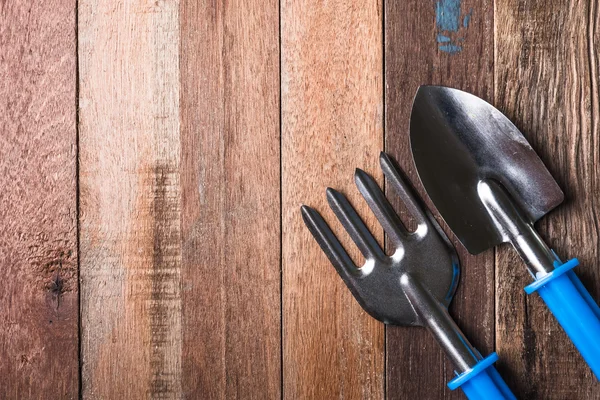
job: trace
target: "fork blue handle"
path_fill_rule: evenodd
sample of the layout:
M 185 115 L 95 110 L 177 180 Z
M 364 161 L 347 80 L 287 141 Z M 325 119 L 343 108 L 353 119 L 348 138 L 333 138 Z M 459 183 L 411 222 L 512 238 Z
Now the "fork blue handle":
M 535 281 L 524 289 L 528 295 L 537 291 L 588 364 L 599 381 L 600 379 L 600 309 L 578 278 L 572 270 L 578 263 L 578 259 L 573 259 L 559 266 L 547 275 Z
M 460 387 L 469 400 L 482 400 L 486 399 L 499 400 L 516 400 L 516 398 L 492 364 L 499 359 L 496 353 L 493 353 L 479 362 L 471 369 L 461 374 L 448 383 L 448 387 L 452 390 Z

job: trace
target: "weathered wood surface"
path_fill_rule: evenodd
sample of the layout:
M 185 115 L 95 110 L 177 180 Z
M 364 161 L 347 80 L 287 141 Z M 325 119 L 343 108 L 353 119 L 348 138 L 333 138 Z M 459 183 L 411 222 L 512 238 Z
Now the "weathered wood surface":
M 281 397 L 280 191 L 279 50 L 279 2 L 257 0 L 222 2 L 181 0 L 181 163 L 183 264 L 182 269 L 183 305 L 183 393 L 186 398 L 219 399 L 249 398 L 276 399 Z
M 600 262 L 597 196 L 600 186 L 599 6 L 596 0 L 572 3 L 560 0 L 542 4 L 529 0 L 345 1 L 312 2 L 307 0 L 161 1 L 53 1 L 32 4 L 0 3 L 0 177 L 0 261 L 8 279 L 2 294 L 0 345 L 0 398 L 184 398 L 329 399 L 464 398 L 445 388 L 453 369 L 428 333 L 420 328 L 385 328 L 360 308 L 303 224 L 298 207 L 304 203 L 319 209 L 356 261 L 362 259 L 326 204 L 325 189 L 328 185 L 346 193 L 382 244 L 384 234 L 353 184 L 354 167 L 362 167 L 383 183 L 377 155 L 384 147 L 418 184 L 408 145 L 408 121 L 412 99 L 419 84 L 441 84 L 471 91 L 496 105 L 521 128 L 566 193 L 567 201 L 538 224 L 540 232 L 563 258 L 579 257 L 578 273 L 596 300 L 600 300 Z M 462 278 L 450 312 L 481 353 L 499 352 L 499 369 L 519 399 L 600 399 L 600 385 L 540 300 L 522 292 L 530 278 L 512 250 L 504 247 L 473 257 L 455 241 L 462 263 Z M 77 230 L 79 223 L 80 301 L 78 335 Z M 79 129 L 79 177 L 76 169 L 77 125 Z M 80 214 L 77 222 L 77 186 Z
M 413 97 L 420 84 L 435 84 L 453 87 L 468 91 L 488 100 L 492 100 L 493 80 L 493 1 L 436 2 L 400 1 L 388 0 L 385 4 L 385 136 L 386 150 L 397 159 L 419 191 L 423 195 L 411 156 L 408 135 L 409 120 Z M 387 372 L 387 399 L 419 398 L 426 399 L 449 398 L 456 399 L 465 398 L 461 391 L 451 392 L 445 384 L 454 376 L 453 367 L 430 334 L 423 328 L 387 328 Z M 477 256 L 470 256 L 457 240 L 453 240 L 461 260 L 461 275 L 458 289 L 451 306 L 450 312 L 466 335 L 479 351 L 486 355 L 494 350 L 494 252 L 490 251 Z M 392 199 L 396 199 L 392 190 L 388 191 Z M 399 210 L 403 209 L 402 204 L 397 204 Z M 439 36 L 447 36 L 448 42 Z
M 355 259 L 359 259 L 357 250 L 327 205 L 324 192 L 327 186 L 334 187 L 347 195 L 379 239 L 383 238 L 382 232 L 354 185 L 353 175 L 355 167 L 361 167 L 381 180 L 377 157 L 383 145 L 382 86 L 382 4 L 378 1 L 335 1 L 320 3 L 297 0 L 285 0 L 281 5 L 282 98 L 283 294 L 283 357 L 284 397 L 290 399 L 383 398 L 384 382 L 384 327 L 361 309 L 316 243 L 302 221 L 300 207 L 303 203 L 317 208 L 340 236 L 346 239 L 343 243 Z
M 81 331 L 82 396 L 89 399 L 144 398 L 179 398 L 181 391 L 181 357 L 182 335 L 181 312 L 180 168 L 179 101 L 179 16 L 178 2 L 92 1 L 79 1 L 79 45 L 80 223 Z
M 78 293 L 77 270 L 76 125 L 77 106 L 76 85 L 76 1 L 4 2 L 0 4 L 0 267 L 3 275 L 3 287 L 0 293 L 0 377 L 0 399 L 42 399 L 53 398 L 74 399 L 78 398 Z
M 565 193 L 566 202 L 536 225 L 541 234 L 563 259 L 578 257 L 581 265 L 575 270 L 595 299 L 600 300 L 599 219 L 598 196 L 600 184 L 599 73 L 600 14 L 597 1 L 581 2 L 554 1 L 544 4 L 532 1 L 497 0 L 495 18 L 496 33 L 495 88 L 495 102 L 520 128 L 552 173 Z M 502 248 L 497 252 L 496 307 L 497 322 L 496 341 L 498 353 L 504 362 L 501 370 L 519 397 L 530 399 L 600 399 L 600 385 L 538 295 L 527 296 L 522 288 L 531 282 L 523 264 L 511 248 Z

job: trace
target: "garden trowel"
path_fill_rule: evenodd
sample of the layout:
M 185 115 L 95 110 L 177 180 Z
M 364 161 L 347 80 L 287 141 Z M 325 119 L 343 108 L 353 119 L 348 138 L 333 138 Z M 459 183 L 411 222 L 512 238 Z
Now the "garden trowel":
M 510 242 L 523 260 L 534 280 L 525 290 L 528 294 L 538 292 L 596 375 L 600 379 L 600 309 L 572 270 L 578 263 L 576 258 L 563 263 L 545 243 L 533 227 L 535 222 L 563 201 L 563 193 L 542 162 L 522 134 L 505 115 L 484 100 L 463 91 L 439 86 L 420 86 L 414 101 L 410 122 L 410 140 L 414 161 L 422 184 L 443 218 L 469 252 L 476 254 L 501 243 Z

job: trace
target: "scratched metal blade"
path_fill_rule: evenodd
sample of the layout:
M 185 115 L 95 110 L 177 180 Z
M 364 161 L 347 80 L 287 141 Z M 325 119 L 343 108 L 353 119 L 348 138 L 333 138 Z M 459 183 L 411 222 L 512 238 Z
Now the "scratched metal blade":
M 507 117 L 490 104 L 475 96 L 459 90 L 435 86 L 421 86 L 414 100 L 410 123 L 410 138 L 414 161 L 420 178 L 428 194 L 444 219 L 471 254 L 477 254 L 504 241 L 496 229 L 477 192 L 477 183 L 483 179 L 493 179 L 501 183 L 528 220 L 533 223 L 562 202 L 565 196 L 542 162 L 522 134 Z

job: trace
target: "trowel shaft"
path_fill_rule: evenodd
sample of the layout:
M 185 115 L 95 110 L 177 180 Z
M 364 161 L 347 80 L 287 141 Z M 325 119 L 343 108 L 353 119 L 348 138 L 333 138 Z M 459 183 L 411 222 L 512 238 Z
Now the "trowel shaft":
M 478 185 L 478 193 L 499 232 L 512 244 L 526 264 L 535 281 L 524 290 L 528 293 L 538 292 L 589 365 L 599 380 L 600 378 L 600 316 L 600 309 L 571 268 L 577 265 L 576 259 L 563 264 L 543 241 L 531 224 L 526 221 L 503 188 L 493 180 L 483 180 Z
M 478 185 L 478 193 L 481 199 L 493 220 L 497 230 L 510 242 L 521 257 L 525 262 L 529 272 L 536 280 L 554 270 L 554 262 L 558 260 L 556 256 L 543 240 L 534 228 L 532 224 L 526 221 L 522 213 L 517 208 L 506 192 L 499 184 L 492 180 L 483 180 Z

